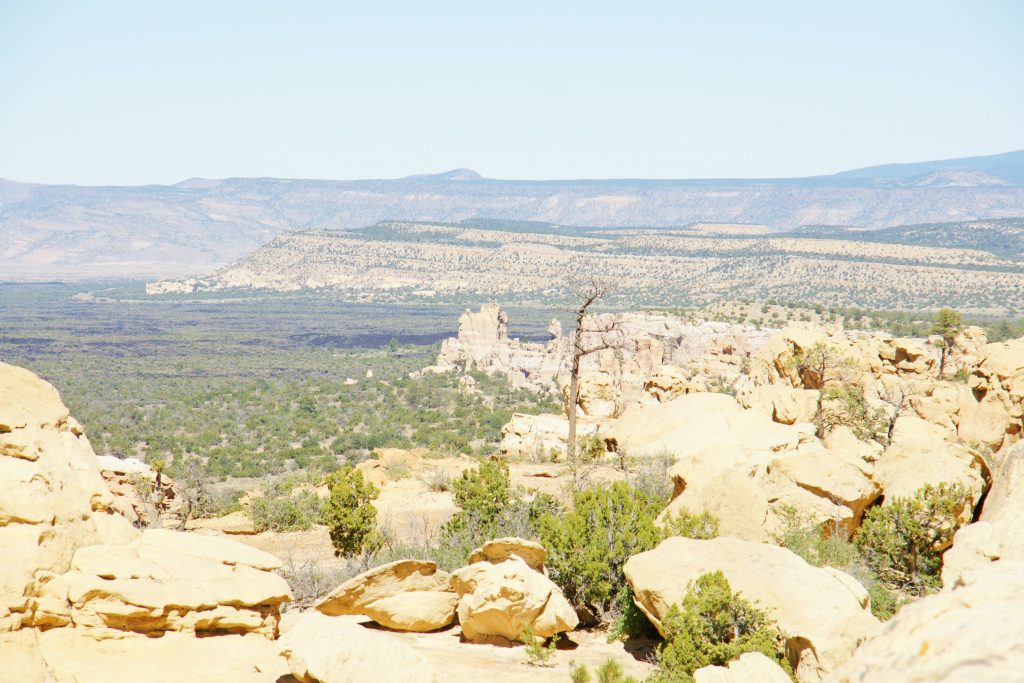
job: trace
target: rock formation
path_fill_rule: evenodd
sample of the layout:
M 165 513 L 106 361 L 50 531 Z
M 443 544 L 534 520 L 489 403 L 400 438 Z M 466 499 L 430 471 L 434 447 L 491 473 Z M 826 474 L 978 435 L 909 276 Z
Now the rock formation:
M 4 676 L 13 669 L 19 681 L 130 681 L 225 680 L 224 662 L 232 662 L 237 671 L 252 671 L 252 665 L 266 665 L 265 677 L 239 673 L 235 681 L 266 680 L 277 664 L 256 642 L 277 638 L 280 605 L 291 598 L 289 587 L 273 570 L 282 566 L 275 557 L 232 541 L 160 529 L 137 530 L 119 511 L 88 441 L 53 387 L 26 370 L 0 363 L 0 557 L 0 648 L 4 653 Z M 219 646 L 196 635 L 218 635 Z M 248 659 L 247 667 L 239 667 L 239 657 Z
M 787 656 L 801 682 L 821 681 L 833 669 L 842 663 L 878 626 L 878 620 L 870 613 L 868 592 L 852 577 L 834 569 L 813 567 L 788 550 L 772 545 L 753 543 L 726 537 L 709 540 L 694 540 L 675 537 L 663 541 L 656 549 L 630 557 L 623 570 L 633 591 L 636 604 L 660 630 L 660 621 L 671 605 L 681 603 L 691 583 L 705 573 L 722 570 L 733 589 L 762 609 L 775 621 L 785 642 Z
M 1019 681 L 1024 670 L 1024 562 L 1000 561 L 965 574 L 948 590 L 924 598 L 903 608 L 856 651 L 850 659 L 836 669 L 828 679 L 829 683 L 928 683 L 939 681 L 976 682 L 1004 682 Z

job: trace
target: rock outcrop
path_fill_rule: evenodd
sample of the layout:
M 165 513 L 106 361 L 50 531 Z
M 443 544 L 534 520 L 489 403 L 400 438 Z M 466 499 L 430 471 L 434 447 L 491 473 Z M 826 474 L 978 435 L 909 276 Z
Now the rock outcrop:
M 898 499 L 913 497 L 916 491 L 927 484 L 958 484 L 963 486 L 967 493 L 966 503 L 960 511 L 960 518 L 968 523 L 973 517 L 975 507 L 988 487 L 991 476 L 986 463 L 980 454 L 960 444 L 947 441 L 944 430 L 917 417 L 909 415 L 899 418 L 896 422 L 891 443 L 881 455 L 875 465 L 874 478 L 881 486 L 885 494 L 884 504 L 890 504 Z
M 961 404 L 959 412 L 959 433 L 962 439 L 969 443 L 973 441 L 998 449 L 1005 445 L 1010 445 L 1024 437 L 1024 338 L 1009 341 L 984 345 L 978 356 L 978 363 L 968 380 L 971 396 Z
M 110 540 L 128 540 L 135 533 L 127 519 L 113 511 L 114 498 L 100 475 L 92 449 L 79 424 L 70 414 L 54 388 L 27 370 L 0 363 L 0 558 L 0 632 L 33 624 L 32 601 L 37 573 L 61 574 L 69 569 L 73 555 L 78 548 Z
M 967 573 L 948 589 L 905 606 L 856 651 L 851 658 L 835 670 L 827 680 L 831 683 L 930 683 L 937 681 L 972 683 L 976 681 L 1003 682 L 1019 681 L 1024 670 L 1024 562 L 1000 561 Z
M 98 461 L 80 427 L 68 413 L 55 389 L 28 371 L 0 364 L 0 555 L 0 631 L 34 627 L 54 632 L 64 627 L 92 640 L 173 631 L 208 634 L 256 633 L 272 639 L 277 635 L 280 604 L 292 598 L 287 583 L 273 571 L 282 565 L 275 557 L 233 541 L 160 529 L 137 531 L 125 516 L 114 511 L 115 499 L 101 476 Z
M 577 615 L 556 585 L 542 573 L 533 568 L 516 553 L 507 559 L 496 561 L 480 561 L 458 570 L 452 574 L 452 587 L 459 594 L 458 615 L 463 635 L 468 641 L 485 642 L 491 641 L 510 642 L 518 640 L 529 627 L 536 637 L 545 638 L 574 629 L 578 623 Z
M 77 550 L 67 574 L 37 574 L 37 596 L 32 602 L 36 627 L 72 626 L 87 629 L 103 638 L 105 630 L 153 634 L 169 631 L 209 634 L 257 632 L 273 640 L 277 635 L 280 605 L 292 598 L 287 582 L 272 571 L 283 566 L 274 556 L 233 541 L 153 528 L 128 545 L 90 545 Z
M 459 318 L 458 337 L 443 340 L 436 363 L 422 372 L 444 372 L 477 370 L 492 374 L 503 374 L 513 386 L 538 391 L 557 391 L 557 376 L 564 370 L 563 366 L 568 354 L 568 339 L 562 336 L 560 323 L 554 319 L 549 327 L 552 338 L 547 344 L 525 342 L 508 338 L 508 315 L 499 304 L 484 304 L 476 314 L 468 309 Z
M 119 458 L 107 455 L 97 456 L 100 473 L 114 497 L 113 509 L 137 526 L 160 526 L 164 520 L 176 519 L 180 518 L 177 512 L 178 503 L 174 482 L 164 474 L 159 477 L 159 490 L 157 486 L 158 476 L 152 467 L 137 458 Z
M 992 485 L 987 494 L 979 521 L 962 527 L 954 537 L 952 547 L 943 554 L 942 584 L 947 588 L 955 584 L 965 573 L 998 560 L 1006 560 L 1024 562 L 1024 527 L 1020 524 L 1024 516 L 1024 444 L 1018 444 L 999 455 L 992 476 Z
M 837 570 L 813 567 L 788 550 L 772 545 L 753 543 L 726 537 L 709 540 L 694 540 L 674 537 L 663 541 L 656 549 L 630 557 L 623 568 L 638 606 L 659 629 L 661 620 L 671 605 L 681 603 L 691 583 L 707 572 L 722 571 L 733 589 L 758 606 L 777 624 L 786 646 L 786 654 L 800 682 L 819 681 L 851 655 L 859 643 L 871 635 L 880 622 L 870 613 L 868 593 L 854 578 Z
M 872 467 L 857 449 L 840 440 L 829 449 L 814 436 L 814 427 L 806 423 L 782 425 L 760 411 L 745 410 L 727 394 L 698 393 L 680 396 L 668 402 L 631 408 L 607 432 L 605 438 L 631 455 L 639 456 L 669 453 L 676 459 L 669 470 L 676 492 L 665 514 L 675 514 L 680 508 L 695 513 L 707 511 L 718 517 L 721 533 L 755 541 L 767 541 L 784 526 L 794 510 L 803 520 L 848 532 L 858 523 L 865 509 L 882 491 L 871 476 Z

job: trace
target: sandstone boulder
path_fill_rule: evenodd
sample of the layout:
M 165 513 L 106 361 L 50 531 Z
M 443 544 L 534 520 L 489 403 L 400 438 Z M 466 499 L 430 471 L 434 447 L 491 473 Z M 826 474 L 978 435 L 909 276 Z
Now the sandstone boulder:
M 813 440 L 814 428 L 809 425 L 788 426 L 775 423 L 763 414 L 742 408 L 731 395 L 719 393 L 692 393 L 660 404 L 631 406 L 604 435 L 607 439 L 636 456 L 654 455 L 667 452 L 677 457 L 726 450 L 735 452 L 766 451 L 776 452 L 793 450 L 801 443 Z
M 692 513 L 711 512 L 719 519 L 721 533 L 755 541 L 767 541 L 787 523 L 790 508 L 810 522 L 850 531 L 856 526 L 865 508 L 877 498 L 881 490 L 871 477 L 871 465 L 863 459 L 860 447 L 850 449 L 846 441 L 838 440 L 835 449 L 828 449 L 813 435 L 814 427 L 808 424 L 783 425 L 772 421 L 766 413 L 742 409 L 731 396 L 719 394 L 694 394 L 627 413 L 608 434 L 631 454 L 657 453 L 661 448 L 678 456 L 668 472 L 675 486 L 675 495 L 665 514 L 673 514 L 682 509 Z
M 621 392 L 613 376 L 605 372 L 593 372 L 580 375 L 579 381 L 578 398 L 577 404 L 582 415 L 594 419 L 604 419 L 617 416 L 623 408 Z M 564 400 L 568 411 L 568 385 L 564 389 Z
M 816 390 L 794 388 L 781 385 L 764 385 L 754 387 L 739 398 L 741 405 L 761 412 L 769 416 L 774 422 L 789 425 L 799 422 L 811 423 L 816 415 L 817 403 L 820 392 Z
M 300 683 L 395 683 L 399 681 L 411 683 L 436 683 L 440 680 L 433 667 L 424 657 L 390 635 L 360 626 L 358 618 L 342 616 L 331 617 L 313 610 L 296 624 L 280 641 L 280 653 L 287 661 L 292 674 Z
M 930 683 L 937 680 L 958 683 L 1019 681 L 1024 670 L 1024 562 L 998 561 L 964 575 L 948 590 L 921 599 L 904 607 L 829 677 L 830 683 Z
M 459 597 L 454 591 L 419 590 L 400 593 L 373 601 L 363 608 L 363 613 L 381 625 L 394 630 L 424 632 L 440 629 L 450 625 L 454 619 Z
M 776 662 L 759 652 L 749 652 L 730 662 L 725 666 L 707 666 L 695 671 L 693 677 L 694 683 L 791 683 L 790 677 Z
M 523 560 L 535 571 L 545 573 L 544 564 L 546 557 L 546 550 L 538 543 L 516 537 L 510 537 L 487 541 L 482 547 L 472 551 L 468 563 L 488 562 L 495 564 L 506 560 L 514 556 Z
M 564 453 L 568 436 L 568 419 L 563 415 L 544 414 L 534 415 L 516 413 L 508 423 L 502 427 L 501 453 L 505 455 L 528 456 L 546 456 L 553 450 Z M 601 428 L 598 422 L 590 420 L 584 416 L 579 416 L 577 424 L 577 437 L 580 438 L 600 433 Z
M 941 575 L 943 586 L 948 589 L 953 586 L 968 572 L 1000 559 L 1002 554 L 1001 545 L 994 533 L 993 525 L 987 522 L 980 521 L 960 528 L 954 536 L 951 547 L 943 553 Z
M 897 499 L 913 497 L 916 491 L 927 484 L 937 485 L 942 483 L 963 485 L 969 496 L 959 515 L 967 523 L 973 518 L 974 508 L 987 488 L 990 477 L 987 465 L 980 454 L 960 444 L 946 441 L 946 433 L 942 428 L 912 415 L 897 418 L 891 443 L 876 462 L 873 478 L 881 485 L 885 497 L 884 504 L 890 504 Z
M 943 554 L 942 584 L 947 587 L 954 585 L 966 572 L 998 560 L 1024 561 L 1024 527 L 1020 524 L 1024 516 L 1024 444 L 1019 444 L 998 456 L 991 489 L 987 494 L 979 522 L 962 527 L 954 537 L 952 547 Z
M 545 638 L 574 629 L 578 623 L 578 617 L 557 586 L 541 573 L 531 568 L 523 559 L 515 555 L 498 563 L 477 562 L 455 572 L 452 576 L 452 586 L 459 595 L 458 614 L 463 635 L 468 641 L 485 642 L 491 640 L 516 642 L 530 626 L 535 636 Z
M 365 614 L 365 608 L 372 603 L 404 593 L 416 591 L 439 591 L 444 592 L 449 590 L 450 577 L 446 572 L 438 570 L 436 563 L 430 561 L 412 560 L 400 560 L 376 567 L 345 582 L 315 605 L 318 611 L 329 616 L 352 615 Z
M 683 509 L 691 513 L 710 512 L 718 519 L 720 533 L 754 541 L 769 541 L 793 521 L 818 525 L 825 531 L 849 533 L 857 526 L 865 510 L 882 492 L 870 475 L 870 467 L 854 456 L 826 449 L 816 441 L 780 454 L 769 451 L 707 453 L 681 458 L 669 469 L 677 494 L 666 509 L 665 515 L 672 515 Z M 798 519 L 791 519 L 794 512 Z
M 878 627 L 878 620 L 870 613 L 868 593 L 852 578 L 836 570 L 813 567 L 788 550 L 772 545 L 752 543 L 727 536 L 705 541 L 672 537 L 653 550 L 633 556 L 625 563 L 624 572 L 638 606 L 658 628 L 670 605 L 681 603 L 691 583 L 704 573 L 721 570 L 733 589 L 760 607 L 777 624 L 786 645 L 786 653 L 799 681 L 819 681 L 854 652 L 856 647 Z

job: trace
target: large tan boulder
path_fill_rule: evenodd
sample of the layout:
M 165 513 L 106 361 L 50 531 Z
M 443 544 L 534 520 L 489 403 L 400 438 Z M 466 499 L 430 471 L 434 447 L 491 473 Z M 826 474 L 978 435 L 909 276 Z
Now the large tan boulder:
M 300 683 L 392 683 L 436 683 L 441 680 L 428 660 L 392 635 L 360 626 L 358 617 L 346 616 L 331 617 L 313 610 L 298 622 L 280 641 L 280 653 L 287 661 L 292 674 Z
M 820 392 L 818 390 L 794 388 L 779 384 L 758 386 L 740 396 L 739 401 L 743 406 L 767 414 L 774 422 L 789 425 L 799 422 L 810 423 L 814 421 Z
M 832 683 L 931 683 L 935 681 L 954 683 L 1009 683 L 1019 681 L 1024 670 L 1024 562 L 998 561 L 966 574 L 950 589 L 921 599 L 904 607 L 857 650 L 851 658 L 835 670 L 828 680 Z
M 345 582 L 317 603 L 316 608 L 321 613 L 332 616 L 365 614 L 364 609 L 373 602 L 407 592 L 418 591 L 449 591 L 450 576 L 445 572 L 438 569 L 435 562 L 409 559 L 396 561 L 378 566 Z
M 485 542 L 483 546 L 474 550 L 469 557 L 469 564 L 480 562 L 498 563 L 515 556 L 526 562 L 533 570 L 543 573 L 546 554 L 544 547 L 538 543 L 517 537 L 506 537 Z
M 621 392 L 614 377 L 610 374 L 605 372 L 593 372 L 580 375 L 579 379 L 578 396 L 577 404 L 582 415 L 595 419 L 603 419 L 615 417 L 621 412 L 623 405 Z M 566 410 L 568 409 L 568 385 L 564 390 Z
M 467 640 L 485 642 L 490 640 L 517 641 L 529 627 L 537 637 L 546 638 L 575 628 L 578 623 L 577 615 L 555 584 L 543 574 L 533 569 L 520 557 L 513 555 L 509 559 L 494 563 L 485 561 L 472 564 L 453 573 L 452 586 L 459 595 L 458 614 L 463 635 Z
M 857 526 L 865 510 L 882 492 L 870 475 L 870 466 L 855 456 L 827 449 L 816 441 L 780 454 L 769 451 L 742 453 L 708 453 L 680 458 L 668 471 L 678 493 L 663 514 L 672 515 L 684 510 L 691 513 L 710 512 L 718 519 L 720 533 L 758 542 L 770 541 L 791 523 L 794 511 L 800 523 L 819 525 L 824 531 L 848 534 Z
M 1024 516 L 1024 444 L 1019 444 L 998 457 L 991 488 L 987 494 L 979 521 L 962 527 L 955 535 L 952 547 L 943 554 L 942 584 L 947 587 L 953 585 L 967 572 L 1000 559 L 1024 561 L 1024 526 L 1020 523 Z
M 885 504 L 890 504 L 898 499 L 913 497 L 916 491 L 927 484 L 936 485 L 943 483 L 963 485 L 968 494 L 966 502 L 960 512 L 961 519 L 968 523 L 973 517 L 974 509 L 988 486 L 990 475 L 987 465 L 979 453 L 961 444 L 947 441 L 944 429 L 910 414 L 896 420 L 892 441 L 876 462 L 873 476 L 882 488 Z
M 695 671 L 693 677 L 694 683 L 792 683 L 789 675 L 774 661 L 760 652 L 747 652 L 724 666 L 707 666 Z
M 0 631 L 15 629 L 33 622 L 30 599 L 38 572 L 63 574 L 68 569 L 75 551 L 80 547 L 113 539 L 126 540 L 136 534 L 127 519 L 113 511 L 114 499 L 100 474 L 94 453 L 81 427 L 63 404 L 56 389 L 29 371 L 0 362 L 0 558 Z
M 814 439 L 814 428 L 809 425 L 788 426 L 775 423 L 763 414 L 742 408 L 731 395 L 718 393 L 694 393 L 680 396 L 664 403 L 630 406 L 613 426 L 604 433 L 605 438 L 635 456 L 657 455 L 666 452 L 678 457 L 726 450 L 734 452 L 767 451 L 776 452 L 793 450 L 802 442 Z
M 786 653 L 800 681 L 819 681 L 853 653 L 856 647 L 878 627 L 879 621 L 870 613 L 868 593 L 851 577 L 837 570 L 813 567 L 790 551 L 773 545 L 753 543 L 734 538 L 722 537 L 710 540 L 696 540 L 674 537 L 662 542 L 657 548 L 631 557 L 624 566 L 624 573 L 632 589 L 637 605 L 658 628 L 670 606 L 682 603 L 691 583 L 705 573 L 722 570 L 733 589 L 760 607 L 777 624 L 786 646 Z
M 961 527 L 952 539 L 952 546 L 943 553 L 941 575 L 943 586 L 949 588 L 955 585 L 966 573 L 1000 559 L 1002 555 L 1001 545 L 994 532 L 993 525 L 987 522 L 981 521 Z
M 769 541 L 786 526 L 792 509 L 805 521 L 849 532 L 857 525 L 866 507 L 877 498 L 881 490 L 871 477 L 871 466 L 863 456 L 874 451 L 869 446 L 865 452 L 854 438 L 855 448 L 837 437 L 834 448 L 828 448 L 814 436 L 814 427 L 805 423 L 783 426 L 762 412 L 742 409 L 731 396 L 716 394 L 693 394 L 635 413 L 628 436 L 621 423 L 630 417 L 630 411 L 610 433 L 632 454 L 637 452 L 638 439 L 654 440 L 642 453 L 672 446 L 676 459 L 669 471 L 676 493 L 665 514 L 710 512 L 718 518 L 720 532 L 753 541 Z M 645 438 L 639 430 L 644 423 L 654 432 Z M 640 414 L 654 419 L 639 419 Z
M 379 599 L 364 607 L 363 613 L 381 625 L 394 630 L 422 632 L 434 631 L 450 625 L 454 619 L 459 597 L 454 591 L 410 591 Z
M 70 625 L 95 631 L 98 637 L 106 637 L 109 630 L 145 633 L 172 631 L 211 633 L 259 633 L 271 639 L 276 638 L 281 604 L 292 598 L 287 582 L 271 570 L 280 567 L 280 562 L 269 554 L 226 539 L 162 530 L 149 530 L 129 545 L 99 545 L 80 548 L 73 557 L 71 570 L 61 575 L 41 575 L 32 602 L 36 625 L 49 627 Z
M 516 413 L 502 428 L 501 452 L 505 455 L 536 457 L 544 460 L 552 450 L 564 453 L 568 436 L 568 421 L 565 415 L 544 414 L 534 415 Z M 600 421 L 590 419 L 584 415 L 579 415 L 577 425 L 577 438 L 598 434 L 601 430 Z

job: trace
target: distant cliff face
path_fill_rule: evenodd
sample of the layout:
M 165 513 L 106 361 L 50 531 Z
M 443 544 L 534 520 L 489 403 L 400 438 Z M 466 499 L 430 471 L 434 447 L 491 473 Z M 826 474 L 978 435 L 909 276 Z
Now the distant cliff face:
M 94 276 L 177 276 L 202 273 L 236 259 L 287 230 L 359 227 L 390 219 L 454 222 L 470 220 L 536 221 L 575 226 L 682 226 L 698 222 L 759 224 L 782 230 L 807 225 L 879 227 L 958 220 L 1024 216 L 1024 152 L 989 157 L 863 169 L 826 177 L 783 180 L 602 180 L 518 181 L 486 179 L 469 170 L 391 180 L 338 181 L 261 179 L 191 180 L 172 186 L 112 187 L 50 186 L 0 182 L 0 279 L 80 278 Z

